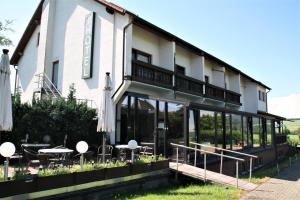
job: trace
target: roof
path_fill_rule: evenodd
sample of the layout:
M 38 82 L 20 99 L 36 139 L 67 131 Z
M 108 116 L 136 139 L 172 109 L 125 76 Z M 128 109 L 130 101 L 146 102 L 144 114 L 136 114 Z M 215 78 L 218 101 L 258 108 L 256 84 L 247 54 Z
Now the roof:
M 288 120 L 284 117 L 280 116 L 265 112 L 261 111 L 258 111 L 257 114 L 267 116 L 274 118 L 278 120 Z
M 188 48 L 192 50 L 200 55 L 205 56 L 212 59 L 217 62 L 229 69 L 235 72 L 240 74 L 250 80 L 260 85 L 269 90 L 271 90 L 271 88 L 259 81 L 251 77 L 238 69 L 216 57 L 208 53 L 186 41 L 180 38 L 149 22 L 141 18 L 135 14 L 117 5 L 112 3 L 105 0 L 93 0 L 123 15 L 128 14 L 133 17 L 133 23 L 140 26 L 150 29 L 174 41 L 179 44 Z M 30 38 L 38 24 L 40 23 L 42 11 L 42 7 L 44 0 L 41 1 L 35 12 L 26 29 L 15 51 L 12 56 L 10 63 L 13 65 L 17 65 L 20 58 Z

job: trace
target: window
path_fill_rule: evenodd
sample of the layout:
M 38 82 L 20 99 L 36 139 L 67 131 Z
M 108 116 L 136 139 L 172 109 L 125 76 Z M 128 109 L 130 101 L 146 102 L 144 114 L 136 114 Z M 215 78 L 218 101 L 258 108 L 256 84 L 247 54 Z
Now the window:
M 215 146 L 215 114 L 213 111 L 209 111 L 201 110 L 200 113 L 199 121 L 200 131 L 200 143 L 203 143 L 208 145 Z
M 239 115 L 233 114 L 231 115 L 232 127 L 232 146 L 233 150 L 242 149 L 243 145 L 242 127 L 242 117 Z
M 265 102 L 266 100 L 266 93 L 260 90 L 258 92 L 259 96 L 259 100 Z
M 132 51 L 132 59 L 135 60 L 143 62 L 150 64 L 151 64 L 151 55 L 141 51 L 134 49 Z
M 37 41 L 36 46 L 39 46 L 40 36 L 40 31 L 37 35 Z
M 253 126 L 253 147 L 260 147 L 261 145 L 261 122 L 260 118 L 254 117 L 252 118 Z
M 209 83 L 210 81 L 209 80 L 209 76 L 206 76 L 205 74 L 205 83 Z
M 258 94 L 259 92 L 259 100 L 262 100 L 261 95 L 261 91 L 259 89 Z
M 185 75 L 185 68 L 181 66 L 177 65 L 176 66 L 176 72 L 180 74 Z
M 262 101 L 266 102 L 265 101 L 265 94 L 266 93 L 262 92 Z
M 52 76 L 52 81 L 53 85 L 57 88 L 58 84 L 58 75 L 59 61 L 55 61 L 54 63 L 53 61 Z
M 266 144 L 267 146 L 271 146 L 273 141 L 272 138 L 272 121 L 268 119 L 267 122 L 267 131 L 266 129 L 267 133 Z

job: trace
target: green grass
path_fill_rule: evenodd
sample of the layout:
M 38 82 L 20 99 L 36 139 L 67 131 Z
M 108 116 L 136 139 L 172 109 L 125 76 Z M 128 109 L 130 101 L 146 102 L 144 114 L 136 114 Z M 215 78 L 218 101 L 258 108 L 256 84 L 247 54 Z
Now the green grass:
M 146 192 L 139 192 L 134 194 L 120 195 L 115 196 L 115 199 L 125 200 L 129 199 L 138 200 L 195 200 L 200 200 L 198 199 L 205 200 L 234 200 L 239 198 L 240 190 L 229 186 L 227 190 L 223 185 L 211 184 L 199 185 L 193 184 L 191 185 L 184 185 L 186 186 L 175 185 L 167 187 L 159 188 L 161 189 L 150 190 Z
M 262 183 L 266 181 L 277 174 L 277 166 L 278 165 L 274 164 L 273 165 L 262 168 L 254 172 L 253 171 L 251 182 L 257 184 Z M 288 166 L 289 168 L 289 157 L 287 157 L 285 158 L 279 162 L 279 167 L 280 171 L 286 169 Z M 242 179 L 247 180 L 248 180 L 249 176 L 250 175 L 245 175 L 247 176 L 242 176 Z M 295 162 L 295 155 L 291 156 L 292 160 L 292 162 Z M 297 155 L 299 159 L 300 158 L 300 154 L 298 153 Z
M 300 134 L 300 133 L 296 131 L 300 128 L 300 119 L 290 119 L 293 121 L 284 121 L 284 123 L 285 127 L 291 131 L 291 133 L 298 134 Z

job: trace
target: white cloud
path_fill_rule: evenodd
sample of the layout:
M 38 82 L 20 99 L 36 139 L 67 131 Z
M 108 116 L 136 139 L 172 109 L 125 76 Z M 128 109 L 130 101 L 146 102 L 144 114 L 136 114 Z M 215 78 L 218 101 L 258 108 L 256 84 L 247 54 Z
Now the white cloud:
M 277 97 L 269 98 L 268 101 L 268 112 L 277 115 L 282 116 L 288 118 L 300 118 L 300 93 L 296 93 L 298 94 L 292 94 L 288 96 L 281 97 Z

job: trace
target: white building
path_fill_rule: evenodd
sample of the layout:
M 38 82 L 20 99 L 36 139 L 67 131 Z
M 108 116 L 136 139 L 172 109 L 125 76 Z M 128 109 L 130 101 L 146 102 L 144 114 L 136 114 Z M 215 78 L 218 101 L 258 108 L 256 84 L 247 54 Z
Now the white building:
M 69 87 L 73 82 L 77 91 L 76 96 L 81 99 L 92 100 L 92 107 L 98 107 L 104 85 L 105 72 L 110 72 L 113 85 L 113 93 L 112 100 L 116 108 L 116 132 L 111 135 L 111 143 L 123 143 L 133 138 L 141 142 L 155 142 L 160 153 L 166 153 L 169 144 L 162 141 L 173 141 L 186 144 L 190 141 L 209 142 L 216 145 L 220 142 L 223 147 L 237 148 L 262 147 L 273 145 L 275 116 L 267 114 L 267 94 L 271 89 L 267 86 L 219 59 L 166 31 L 148 22 L 128 11 L 104 0 L 42 0 L 34 14 L 11 59 L 11 64 L 17 66 L 18 70 L 17 82 L 22 94 L 22 102 L 31 102 L 32 98 L 52 92 L 65 97 L 69 91 Z M 211 119 L 215 122 L 213 130 L 208 130 L 201 125 L 206 119 Z M 161 129 L 165 130 L 165 134 L 153 137 L 153 133 L 157 133 Z M 213 140 L 210 135 L 200 134 L 211 131 L 215 134 Z M 36 84 L 39 74 L 40 80 L 44 80 L 43 84 Z M 235 131 L 239 131 L 236 136 Z

